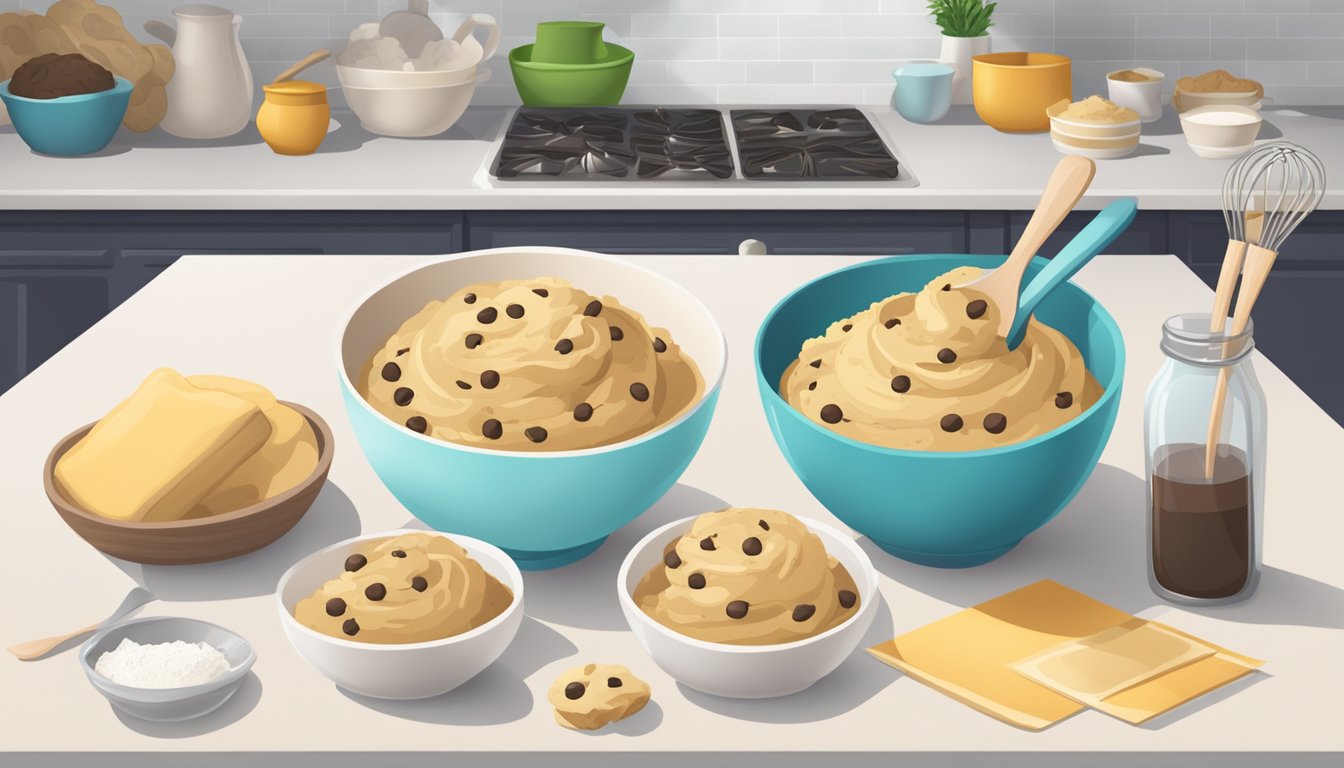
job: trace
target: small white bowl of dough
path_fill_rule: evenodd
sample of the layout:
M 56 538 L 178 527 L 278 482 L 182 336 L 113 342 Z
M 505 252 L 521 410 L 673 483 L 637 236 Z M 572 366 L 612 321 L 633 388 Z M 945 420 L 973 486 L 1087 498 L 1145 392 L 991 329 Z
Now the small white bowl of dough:
M 1111 72 L 1107 74 L 1108 95 L 1110 100 L 1121 106 L 1131 108 L 1137 112 L 1142 122 L 1147 123 L 1154 122 L 1160 119 L 1163 111 L 1162 102 L 1162 91 L 1165 75 L 1161 71 L 1145 67 L 1134 67 Z
M 257 657 L 253 648 L 244 638 L 229 630 L 207 622 L 181 617 L 151 617 L 127 621 L 91 638 L 80 650 L 79 661 L 89 681 L 116 708 L 139 719 L 161 722 L 183 721 L 203 716 L 219 708 L 239 689 Z
M 1251 149 L 1263 123 L 1263 118 L 1257 110 L 1237 105 L 1215 105 L 1194 108 L 1180 113 L 1180 120 L 1185 137 L 1192 151 L 1200 157 L 1211 159 L 1229 159 L 1239 157 Z
M 621 611 L 639 643 L 661 669 L 686 686 L 711 695 L 748 699 L 771 698 L 802 692 L 839 667 L 861 643 L 876 614 L 879 598 L 877 573 L 868 557 L 849 535 L 821 523 L 771 510 L 730 509 L 672 522 L 650 533 L 633 548 L 620 567 L 617 583 Z M 663 622 L 674 615 L 688 622 L 679 630 Z M 752 577 L 755 563 L 766 568 Z M 830 557 L 818 564 L 817 553 Z
M 1056 148 L 1062 153 L 1079 155 L 1095 159 L 1113 159 L 1128 156 L 1136 150 L 1141 132 L 1139 114 L 1134 110 L 1095 95 L 1078 102 L 1063 99 L 1046 109 L 1051 122 L 1051 138 Z
M 452 690 L 479 674 L 503 654 L 515 636 L 523 618 L 523 580 L 517 565 L 499 548 L 471 537 L 421 530 L 396 530 L 359 536 L 319 550 L 291 567 L 280 579 L 275 597 L 283 630 L 296 651 L 317 671 L 345 690 L 378 699 L 405 700 L 429 698 Z

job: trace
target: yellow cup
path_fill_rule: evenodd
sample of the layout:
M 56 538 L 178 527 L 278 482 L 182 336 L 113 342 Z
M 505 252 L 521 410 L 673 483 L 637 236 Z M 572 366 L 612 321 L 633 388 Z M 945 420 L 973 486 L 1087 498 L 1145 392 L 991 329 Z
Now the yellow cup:
M 285 81 L 263 86 L 265 98 L 256 118 L 258 132 L 275 153 L 286 155 L 307 155 L 315 152 L 325 137 L 331 119 L 326 87 L 322 84 L 308 81 Z
M 1046 109 L 1062 99 L 1070 99 L 1072 95 L 1071 60 L 1063 55 L 1031 52 L 1005 52 L 973 56 L 973 101 L 976 112 L 987 125 L 1006 132 L 1041 132 L 1049 129 L 1050 121 Z

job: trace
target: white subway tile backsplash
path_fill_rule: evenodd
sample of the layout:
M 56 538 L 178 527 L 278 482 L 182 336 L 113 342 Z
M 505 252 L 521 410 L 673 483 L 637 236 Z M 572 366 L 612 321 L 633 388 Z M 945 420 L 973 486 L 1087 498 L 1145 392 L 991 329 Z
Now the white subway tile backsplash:
M 790 101 L 882 103 L 891 97 L 891 70 L 903 60 L 937 58 L 940 47 L 939 31 L 929 16 L 925 0 L 431 0 L 431 16 L 449 32 L 470 12 L 490 13 L 500 21 L 505 35 L 498 59 L 489 63 L 492 79 L 477 90 L 478 104 L 517 104 L 506 58 L 508 49 L 532 41 L 537 22 L 573 18 L 604 21 L 608 39 L 634 49 L 637 56 L 626 101 L 705 102 L 759 104 Z M 1168 92 L 1177 78 L 1220 67 L 1264 81 L 1277 103 L 1344 104 L 1344 0 L 999 0 L 991 33 L 993 50 L 1051 50 L 1074 58 L 1074 94 L 1105 93 L 1105 72 L 1144 63 L 1168 73 Z M 405 7 L 405 0 L 211 0 L 243 14 L 243 47 L 260 82 L 316 47 L 340 51 L 352 27 Z M 145 41 L 141 26 L 148 19 L 170 20 L 172 8 L 188 0 L 100 0 L 120 10 L 129 28 Z M 43 12 L 52 0 L 0 0 L 0 12 L 24 9 Z M 335 85 L 335 74 L 329 64 L 310 69 L 310 77 Z

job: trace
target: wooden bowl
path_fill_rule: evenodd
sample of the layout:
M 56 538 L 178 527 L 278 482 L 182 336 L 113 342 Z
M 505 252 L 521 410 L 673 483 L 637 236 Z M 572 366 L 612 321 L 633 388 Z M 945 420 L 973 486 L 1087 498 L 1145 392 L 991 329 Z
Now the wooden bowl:
M 53 473 L 58 460 L 95 425 L 88 424 L 63 438 L 49 454 L 44 467 L 44 487 L 51 504 L 70 527 L 95 548 L 113 557 L 143 564 L 172 565 L 205 563 L 228 559 L 260 549 L 286 534 L 307 511 L 323 487 L 331 465 L 334 441 L 329 425 L 314 412 L 300 405 L 281 401 L 305 417 L 314 429 L 318 446 L 318 462 L 312 473 L 295 487 L 276 496 L 228 513 L 201 518 L 166 522 L 123 522 L 101 517 L 76 506 L 60 492 Z

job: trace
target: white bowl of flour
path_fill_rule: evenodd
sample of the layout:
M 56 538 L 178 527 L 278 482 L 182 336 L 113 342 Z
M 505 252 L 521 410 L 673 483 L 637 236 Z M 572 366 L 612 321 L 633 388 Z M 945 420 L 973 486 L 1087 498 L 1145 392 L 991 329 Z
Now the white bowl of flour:
M 166 722 L 194 719 L 218 709 L 238 690 L 256 658 L 254 649 L 244 638 L 229 630 L 207 622 L 181 617 L 148 617 L 125 622 L 88 641 L 79 652 L 80 663 L 92 685 L 118 709 L 139 719 Z

